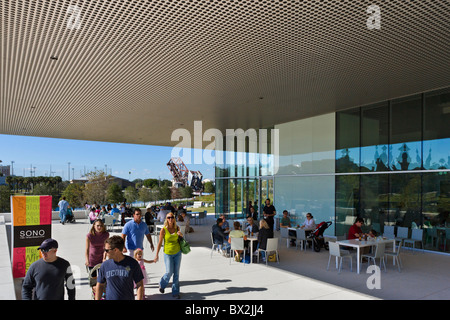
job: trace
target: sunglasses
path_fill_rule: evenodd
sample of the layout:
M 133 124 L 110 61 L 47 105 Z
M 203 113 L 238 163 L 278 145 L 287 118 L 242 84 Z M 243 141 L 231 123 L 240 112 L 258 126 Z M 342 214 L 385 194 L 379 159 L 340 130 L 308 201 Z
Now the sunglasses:
M 170 216 L 166 217 L 166 219 L 174 219 L 174 217 L 173 216 Z
M 106 249 L 105 247 L 104 251 L 107 253 L 109 253 L 109 251 L 116 249 L 114 248 Z
M 43 253 L 47 253 L 52 250 L 54 250 L 54 248 L 49 248 L 51 249 L 41 249 L 39 250 Z

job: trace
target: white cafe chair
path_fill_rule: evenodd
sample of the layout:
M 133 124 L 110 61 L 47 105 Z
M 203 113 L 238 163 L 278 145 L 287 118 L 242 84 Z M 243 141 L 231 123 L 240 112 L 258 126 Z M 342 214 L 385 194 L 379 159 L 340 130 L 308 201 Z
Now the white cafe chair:
M 231 240 L 231 246 L 230 251 L 231 249 L 230 260 L 230 265 L 233 258 L 234 260 L 235 250 L 242 250 L 243 252 L 243 262 L 245 261 L 245 251 L 244 242 L 244 238 L 230 238 Z M 245 263 L 242 264 L 246 265 L 245 264 Z
M 337 263 L 336 268 L 338 268 L 338 273 L 340 273 L 342 269 L 342 264 L 343 258 L 349 258 L 350 262 L 350 268 L 352 272 L 352 254 L 348 253 L 348 251 L 345 251 L 340 249 L 340 245 L 335 242 L 330 242 L 328 243 L 329 249 L 329 258 L 327 267 L 327 271 L 328 271 L 332 256 L 336 257 L 336 260 L 338 260 L 338 265 Z
M 383 263 L 385 272 L 386 272 L 385 255 L 385 243 L 377 243 L 375 253 L 363 254 L 361 255 L 361 259 L 360 263 L 362 263 L 362 259 L 365 258 L 369 259 L 368 260 L 368 265 L 372 260 L 374 263 L 375 266 L 376 264 L 376 259 L 380 259 L 380 270 L 381 268 L 381 263 Z
M 109 231 L 113 231 L 114 225 L 114 217 L 111 215 L 107 214 L 105 215 L 104 216 L 104 224 L 107 230 Z
M 215 250 L 219 250 L 220 251 L 222 249 L 222 245 L 220 244 L 215 244 L 214 242 L 213 233 L 211 233 L 211 241 L 212 245 L 211 252 L 211 259 L 213 254 L 213 253 Z
M 313 251 L 312 239 L 306 237 L 306 232 L 304 229 L 298 228 L 296 230 L 296 237 L 299 242 L 298 241 L 297 249 L 300 245 L 300 248 L 302 251 L 305 246 L 305 252 L 306 250 L 306 245 L 308 242 L 309 240 L 311 243 L 311 247 Z
M 402 242 L 406 239 L 408 239 L 408 231 L 409 231 L 407 227 L 398 227 L 397 230 L 397 236 L 395 238 L 396 242 Z
M 274 252 L 275 252 L 276 256 L 277 263 L 279 264 L 278 242 L 279 241 L 278 238 L 268 238 L 267 241 L 266 249 L 265 250 L 260 248 L 258 249 L 258 253 L 257 258 L 258 256 L 258 261 L 257 261 L 259 264 L 259 252 L 264 252 L 265 254 L 266 265 L 268 265 L 268 260 L 269 253 Z
M 415 244 L 416 242 L 420 242 L 421 243 L 422 253 L 424 253 L 423 234 L 423 229 L 412 229 L 412 231 L 411 238 L 405 239 L 403 240 L 403 244 L 406 249 L 406 244 L 412 244 L 412 249 L 415 249 Z
M 400 257 L 400 252 L 402 244 L 401 241 L 396 251 L 385 251 L 385 256 L 389 257 L 389 256 L 393 257 L 393 262 L 394 264 L 397 263 L 399 273 L 400 271 L 401 273 L 401 268 L 403 268 L 403 266 Z

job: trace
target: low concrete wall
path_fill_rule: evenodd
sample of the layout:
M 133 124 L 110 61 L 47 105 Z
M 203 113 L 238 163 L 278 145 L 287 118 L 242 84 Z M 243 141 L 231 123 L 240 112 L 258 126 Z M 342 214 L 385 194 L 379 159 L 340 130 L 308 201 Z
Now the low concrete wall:
M 10 256 L 9 252 L 9 248 L 7 236 L 7 232 L 5 223 L 5 219 L 0 216 L 0 300 L 16 300 L 15 290 L 14 283 L 12 275 L 12 268 Z
M 89 211 L 85 210 L 75 210 L 77 211 L 73 211 L 75 219 L 86 219 L 86 217 L 89 213 Z M 6 224 L 7 223 L 11 223 L 11 213 L 0 213 L 0 217 L 3 217 Z M 52 211 L 52 220 L 59 220 L 59 211 Z

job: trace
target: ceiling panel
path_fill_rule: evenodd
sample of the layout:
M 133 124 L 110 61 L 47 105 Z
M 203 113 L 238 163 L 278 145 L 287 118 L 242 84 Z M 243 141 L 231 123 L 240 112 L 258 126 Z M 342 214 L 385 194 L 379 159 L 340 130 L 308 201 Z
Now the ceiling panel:
M 186 1 L 46 1 L 2 0 L 0 18 L 1 53 L 0 68 L 0 133 L 9 134 L 159 145 L 175 145 L 170 136 L 177 127 L 192 130 L 194 121 L 201 120 L 203 129 L 258 128 L 448 86 L 450 82 L 450 44 L 449 1 L 241 1 L 196 0 Z M 366 10 L 370 4 L 380 5 L 381 13 L 381 29 L 368 29 L 366 22 L 369 16 Z M 71 5 L 79 9 L 79 29 L 73 28 L 77 12 L 68 10 Z

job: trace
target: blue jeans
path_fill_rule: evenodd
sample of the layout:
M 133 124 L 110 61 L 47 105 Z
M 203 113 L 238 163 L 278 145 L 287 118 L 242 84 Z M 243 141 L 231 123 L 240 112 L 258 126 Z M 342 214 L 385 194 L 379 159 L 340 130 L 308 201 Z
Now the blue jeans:
M 162 289 L 166 288 L 173 274 L 172 289 L 172 295 L 174 296 L 180 294 L 179 281 L 179 274 L 181 262 L 182 254 L 181 249 L 179 252 L 173 255 L 169 255 L 164 253 L 164 260 L 166 268 L 166 273 L 162 277 L 159 283 L 159 285 Z
M 65 222 L 66 214 L 68 212 L 62 211 L 60 211 L 59 215 L 61 223 Z

